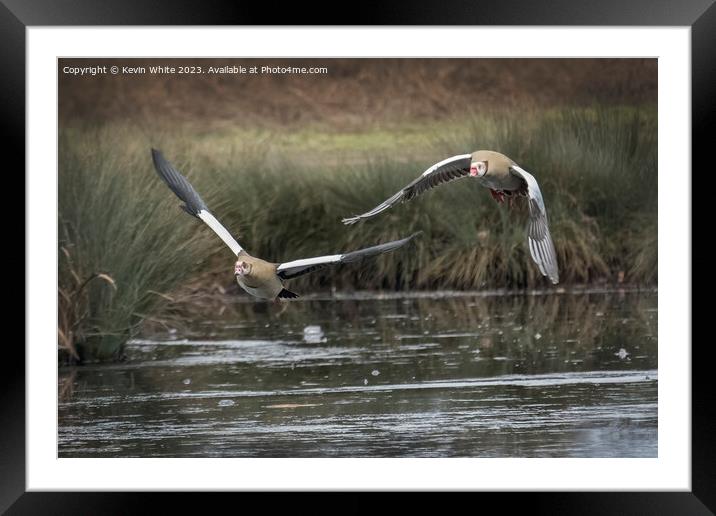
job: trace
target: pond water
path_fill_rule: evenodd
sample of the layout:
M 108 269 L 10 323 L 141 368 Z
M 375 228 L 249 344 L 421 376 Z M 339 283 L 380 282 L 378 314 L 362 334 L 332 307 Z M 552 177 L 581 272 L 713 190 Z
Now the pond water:
M 340 298 L 315 298 L 278 305 L 237 300 L 214 313 L 199 308 L 188 328 L 144 335 L 128 343 L 125 362 L 60 368 L 58 455 L 64 457 L 657 457 L 657 291 L 653 290 L 519 295 L 433 293 L 414 296 L 358 295 Z

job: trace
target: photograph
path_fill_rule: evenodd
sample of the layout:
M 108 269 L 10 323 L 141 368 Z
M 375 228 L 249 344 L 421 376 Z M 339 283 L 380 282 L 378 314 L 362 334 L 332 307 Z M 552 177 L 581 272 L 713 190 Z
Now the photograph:
M 658 58 L 639 58 L 347 58 L 58 57 L 57 62 L 57 457 L 62 458 L 459 458 L 658 458 Z

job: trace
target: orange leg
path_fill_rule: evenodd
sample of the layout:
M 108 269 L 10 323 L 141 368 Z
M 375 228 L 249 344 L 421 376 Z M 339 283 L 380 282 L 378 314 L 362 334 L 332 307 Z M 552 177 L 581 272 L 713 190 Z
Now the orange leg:
M 504 199 L 505 195 L 504 192 L 491 189 L 490 188 L 490 192 L 493 198 L 499 203 L 504 203 Z

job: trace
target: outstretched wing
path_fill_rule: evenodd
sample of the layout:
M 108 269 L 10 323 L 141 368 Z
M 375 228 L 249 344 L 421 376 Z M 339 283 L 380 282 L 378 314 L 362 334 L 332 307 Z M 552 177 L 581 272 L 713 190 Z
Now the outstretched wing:
M 425 191 L 440 185 L 469 175 L 472 158 L 471 154 L 463 154 L 446 159 L 430 167 L 419 177 L 385 201 L 366 213 L 352 217 L 343 219 L 342 222 L 347 225 L 355 223 L 362 219 L 373 217 L 397 203 L 407 201 L 419 195 Z
M 543 275 L 548 277 L 556 285 L 559 281 L 559 276 L 556 253 L 549 229 L 546 209 L 541 191 L 535 178 L 529 173 L 517 165 L 511 165 L 510 172 L 526 181 L 529 204 L 529 220 L 527 226 L 528 242 L 531 255 Z
M 238 255 L 243 249 L 226 229 L 209 211 L 205 203 L 187 180 L 166 160 L 161 152 L 155 149 L 151 149 L 152 157 L 155 168 L 158 174 L 174 193 L 185 203 L 182 207 L 186 212 L 202 220 L 222 239 L 235 255 Z
M 313 271 L 331 264 L 348 263 L 359 261 L 365 258 L 389 252 L 399 248 L 406 244 L 421 232 L 417 232 L 406 238 L 347 253 L 296 260 L 280 264 L 277 268 L 277 275 L 282 279 L 290 279 Z

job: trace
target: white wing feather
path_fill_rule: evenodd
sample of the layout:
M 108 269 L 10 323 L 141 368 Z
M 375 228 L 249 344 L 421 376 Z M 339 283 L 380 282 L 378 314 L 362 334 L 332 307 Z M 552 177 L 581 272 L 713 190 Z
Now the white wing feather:
M 301 259 L 283 263 L 276 268 L 278 272 L 284 271 L 295 267 L 296 268 L 315 265 L 334 263 L 339 262 L 344 255 L 338 254 L 336 255 L 330 255 L 305 259 Z
M 197 215 L 200 219 L 206 223 L 222 240 L 232 251 L 236 256 L 242 251 L 242 247 L 238 243 L 220 222 L 209 212 L 205 210 L 201 210 Z
M 546 276 L 556 285 L 559 281 L 559 274 L 556 253 L 549 229 L 547 214 L 542 194 L 536 179 L 528 172 L 516 165 L 512 165 L 510 169 L 526 181 L 528 188 L 529 208 L 530 216 L 527 227 L 528 241 L 531 256 L 538 266 L 541 273 Z

